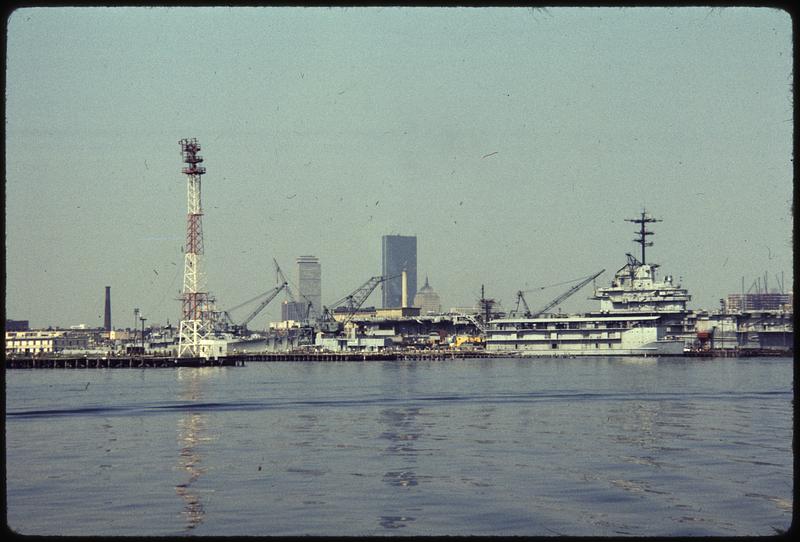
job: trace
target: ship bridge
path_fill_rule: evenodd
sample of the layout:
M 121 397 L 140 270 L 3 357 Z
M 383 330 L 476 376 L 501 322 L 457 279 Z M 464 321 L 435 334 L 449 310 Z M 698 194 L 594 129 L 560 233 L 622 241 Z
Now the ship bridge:
M 593 298 L 600 301 L 600 312 L 686 312 L 686 303 L 692 299 L 687 290 L 678 285 L 673 284 L 673 276 L 666 276 L 664 280 L 656 280 L 656 265 L 630 262 L 617 271 L 610 287 L 596 289 Z

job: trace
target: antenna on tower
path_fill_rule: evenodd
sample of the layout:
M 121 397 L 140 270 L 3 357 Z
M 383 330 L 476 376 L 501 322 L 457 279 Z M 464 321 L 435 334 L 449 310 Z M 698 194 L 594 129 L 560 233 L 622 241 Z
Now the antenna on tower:
M 641 245 L 641 263 L 642 265 L 646 264 L 645 248 L 653 245 L 653 241 L 647 241 L 647 236 L 655 234 L 653 232 L 647 230 L 646 225 L 650 223 L 662 222 L 662 220 L 653 218 L 643 209 L 639 218 L 629 219 L 625 219 L 625 221 L 640 224 L 640 229 L 636 232 L 638 236 L 634 241 Z

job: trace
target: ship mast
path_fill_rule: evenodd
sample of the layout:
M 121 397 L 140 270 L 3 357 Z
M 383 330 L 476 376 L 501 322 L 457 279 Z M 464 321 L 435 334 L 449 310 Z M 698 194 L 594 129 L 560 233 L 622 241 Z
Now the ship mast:
M 650 217 L 644 209 L 639 218 L 629 219 L 624 220 L 641 225 L 639 231 L 634 232 L 639 236 L 633 241 L 641 245 L 641 263 L 642 265 L 646 264 L 646 247 L 653 246 L 653 241 L 647 241 L 647 236 L 655 234 L 651 231 L 648 231 L 646 225 L 650 223 L 661 222 L 662 220 Z

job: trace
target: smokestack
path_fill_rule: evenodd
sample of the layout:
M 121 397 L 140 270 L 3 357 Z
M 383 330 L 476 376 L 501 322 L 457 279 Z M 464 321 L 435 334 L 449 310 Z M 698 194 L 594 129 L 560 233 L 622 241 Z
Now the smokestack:
M 111 327 L 111 307 L 110 290 L 110 286 L 105 286 L 105 313 L 104 328 L 106 332 L 110 332 L 112 328 Z
M 406 308 L 408 306 L 407 299 L 408 290 L 407 279 L 407 273 L 405 269 L 402 271 L 401 286 L 402 290 L 401 291 L 401 304 L 402 308 Z

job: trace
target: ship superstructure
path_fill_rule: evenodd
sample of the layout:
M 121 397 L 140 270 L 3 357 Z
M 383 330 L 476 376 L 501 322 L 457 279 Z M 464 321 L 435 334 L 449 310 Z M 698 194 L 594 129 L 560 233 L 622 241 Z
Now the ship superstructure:
M 641 261 L 630 253 L 626 254 L 628 263 L 616 272 L 610 287 L 596 289 L 594 298 L 600 301 L 600 312 L 637 312 L 682 313 L 687 311 L 686 304 L 691 298 L 686 289 L 673 285 L 673 276 L 667 275 L 661 282 L 656 278 L 658 264 L 646 263 L 646 248 L 652 246 L 653 242 L 647 239 L 655 233 L 647 229 L 648 224 L 662 221 L 649 216 L 646 211 L 642 211 L 639 217 L 625 220 L 640 225 L 640 229 L 636 233 L 638 237 L 633 240 L 641 246 Z
M 686 303 L 692 299 L 686 289 L 674 284 L 673 276 L 668 275 L 662 280 L 657 280 L 656 272 L 658 264 L 644 264 L 628 253 L 628 263 L 616 272 L 610 287 L 597 288 L 593 299 L 600 300 L 600 312 L 606 313 L 631 312 L 682 313 L 687 311 Z

